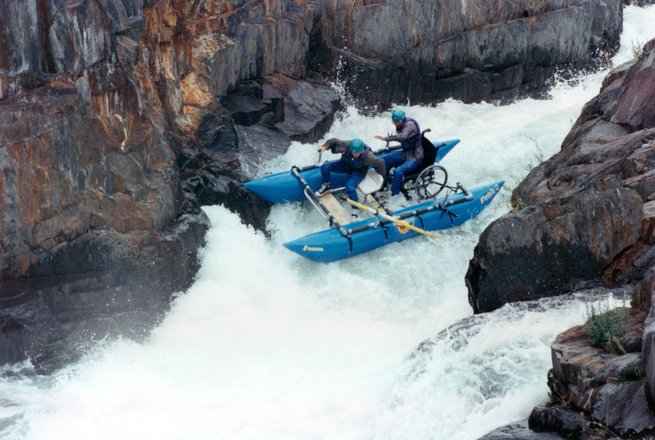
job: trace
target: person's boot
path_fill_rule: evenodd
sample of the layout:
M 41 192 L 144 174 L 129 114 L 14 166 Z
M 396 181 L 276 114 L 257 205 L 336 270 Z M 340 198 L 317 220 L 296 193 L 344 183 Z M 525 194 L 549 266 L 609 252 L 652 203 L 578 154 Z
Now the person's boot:
M 331 186 L 332 185 L 328 182 L 329 183 L 323 183 L 321 187 L 315 192 L 315 194 L 317 197 L 321 197 L 322 196 L 330 190 Z

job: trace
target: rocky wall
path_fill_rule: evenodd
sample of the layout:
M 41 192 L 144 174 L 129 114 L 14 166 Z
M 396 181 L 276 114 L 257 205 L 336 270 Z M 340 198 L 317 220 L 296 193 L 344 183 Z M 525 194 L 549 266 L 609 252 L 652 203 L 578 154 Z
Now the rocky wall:
M 476 311 L 489 311 L 501 306 L 504 302 L 546 296 L 572 289 L 576 281 L 627 283 L 639 281 L 651 261 L 647 235 L 642 234 L 644 213 L 649 211 L 646 204 L 655 197 L 653 152 L 655 148 L 655 121 L 652 117 L 654 97 L 651 84 L 654 79 L 655 41 L 646 44 L 643 58 L 613 70 L 606 78 L 600 94 L 585 106 L 558 153 L 532 170 L 513 192 L 512 199 L 514 211 L 492 223 L 482 235 L 467 275 L 470 301 Z M 513 277 L 506 273 L 495 257 L 517 261 Z M 535 233 L 519 234 L 523 239 L 513 239 L 512 225 L 523 225 Z M 540 256 L 537 273 L 530 259 L 516 258 L 527 254 Z M 585 192 L 594 187 L 609 190 L 603 198 Z M 589 249 L 581 265 L 579 249 Z M 552 246 L 558 241 L 565 246 Z M 644 262 L 635 267 L 640 258 Z
M 28 0 L 24 2 L 1 0 L 0 35 L 0 327 L 0 363 L 29 358 L 54 368 L 75 352 L 78 343 L 111 334 L 136 334 L 154 324 L 166 308 L 172 294 L 188 288 L 198 268 L 197 254 L 209 225 L 199 206 L 219 202 L 242 212 L 245 220 L 262 228 L 267 208 L 243 193 L 238 143 L 215 134 L 236 133 L 234 124 L 219 99 L 249 78 L 260 80 L 273 72 L 295 80 L 306 77 L 305 58 L 313 18 L 311 2 L 302 0 L 228 1 L 188 1 L 95 0 L 73 3 L 63 0 Z M 331 120 L 335 100 L 329 96 L 316 124 L 307 121 L 293 136 L 319 137 Z
M 655 132 L 653 82 L 655 78 L 655 39 L 645 44 L 642 56 L 610 72 L 605 79 L 599 95 L 586 104 L 558 153 L 534 169 L 513 192 L 514 211 L 492 223 L 482 234 L 467 274 L 470 301 L 476 312 L 492 310 L 507 302 L 560 294 L 587 286 L 632 296 L 631 307 L 626 309 L 625 335 L 611 339 L 605 347 L 593 347 L 583 325 L 561 333 L 552 345 L 553 368 L 547 373 L 551 400 L 535 408 L 529 418 L 529 429 L 539 432 L 554 432 L 567 438 L 651 438 L 655 433 L 655 387 L 653 286 L 655 282 L 655 251 L 653 235 L 655 188 Z M 591 188 L 607 189 L 608 210 L 596 204 L 597 196 L 585 195 L 583 203 L 570 210 L 565 207 L 576 194 L 583 194 Z M 568 241 L 565 247 L 547 249 L 545 237 Z M 500 263 L 512 261 L 513 273 L 508 275 Z M 579 253 L 582 248 L 592 251 L 586 256 Z
M 559 0 L 546 2 L 527 0 L 514 2 L 492 1 L 473 2 L 463 1 L 446 1 L 426 2 L 406 0 L 390 1 L 380 0 L 360 3 L 342 0 L 325 1 L 323 30 L 332 61 L 348 90 L 362 103 L 377 107 L 385 107 L 394 102 L 430 103 L 452 97 L 468 102 L 495 99 L 505 100 L 528 94 L 537 95 L 544 93 L 544 84 L 557 72 L 573 72 L 602 63 L 617 50 L 622 26 L 622 5 L 620 1 Z

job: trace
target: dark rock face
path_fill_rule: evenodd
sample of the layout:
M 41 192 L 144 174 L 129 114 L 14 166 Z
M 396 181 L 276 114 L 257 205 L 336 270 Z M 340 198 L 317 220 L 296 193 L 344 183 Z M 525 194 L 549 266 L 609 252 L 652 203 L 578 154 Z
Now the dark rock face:
M 627 5 L 634 5 L 642 7 L 645 6 L 655 4 L 655 0 L 624 0 L 624 4 Z
M 432 102 L 452 97 L 468 102 L 484 99 L 506 99 L 529 93 L 543 93 L 545 81 L 557 70 L 577 70 L 602 62 L 603 54 L 611 54 L 618 48 L 622 22 L 622 3 L 618 0 L 604 2 L 580 0 L 493 2 L 462 2 L 376 1 L 358 5 L 346 0 L 326 1 L 322 32 L 330 50 L 330 56 L 343 69 L 339 72 L 349 91 L 367 105 L 383 107 L 395 102 Z
M 168 309 L 171 294 L 187 288 L 198 269 L 197 248 L 202 244 L 209 225 L 205 215 L 182 215 L 177 222 L 161 231 L 136 232 L 125 234 L 109 230 L 87 233 L 52 254 L 46 262 L 32 269 L 33 277 L 3 281 L 0 315 L 0 356 L 3 362 L 17 362 L 29 356 L 39 371 L 46 372 L 75 359 L 80 349 L 108 335 L 120 335 L 138 340 L 147 336 L 149 329 L 160 320 Z
M 263 229 L 268 207 L 243 190 L 238 135 L 229 112 L 223 109 L 217 97 L 241 90 L 240 81 L 279 72 L 297 82 L 307 74 L 304 67 L 308 37 L 305 28 L 313 22 L 311 2 L 297 1 L 144 2 L 127 0 L 78 2 L 53 1 L 0 2 L 6 14 L 0 17 L 0 197 L 0 318 L 2 328 L 0 364 L 30 357 L 43 369 L 54 368 L 75 357 L 80 344 L 109 334 L 142 335 L 164 314 L 172 294 L 188 288 L 197 270 L 197 251 L 203 244 L 208 222 L 199 206 L 219 202 L 242 214 L 245 221 Z M 334 97 L 316 112 L 317 119 L 295 130 L 294 136 L 320 137 L 333 116 Z M 284 120 L 284 98 L 274 98 L 270 107 L 280 121 Z M 298 119 L 311 116 L 313 112 L 298 112 Z M 287 144 L 291 138 L 278 129 Z
M 573 290 L 576 283 L 599 278 L 604 268 L 610 264 L 617 255 L 636 241 L 641 229 L 642 200 L 635 191 L 623 188 L 620 179 L 609 179 L 557 199 L 550 199 L 497 220 L 484 231 L 476 248 L 466 278 L 471 303 L 476 313 L 493 310 L 508 302 L 520 300 L 529 300 Z
M 529 417 L 529 429 L 536 432 L 556 432 L 564 438 L 582 438 L 583 433 L 587 433 L 594 430 L 591 422 L 581 414 L 573 409 L 557 407 L 551 407 L 543 405 L 534 408 Z
M 551 402 L 534 410 L 530 418 L 530 429 L 553 432 L 568 438 L 595 438 L 608 432 L 619 438 L 652 438 L 655 434 L 655 414 L 652 409 L 655 395 L 655 336 L 653 297 L 655 282 L 655 252 L 653 236 L 655 217 L 655 155 L 655 130 L 652 82 L 655 78 L 655 43 L 654 39 L 645 45 L 643 57 L 613 71 L 606 78 L 599 95 L 587 104 L 563 144 L 560 152 L 533 170 L 512 194 L 515 211 L 493 223 L 482 235 L 467 275 L 470 300 L 476 311 L 492 310 L 506 302 L 531 298 L 536 295 L 552 295 L 569 291 L 582 284 L 607 286 L 614 291 L 633 290 L 625 336 L 611 341 L 605 349 L 593 348 L 583 326 L 575 327 L 559 335 L 552 347 L 553 368 L 548 373 Z M 560 248 L 550 246 L 551 241 L 566 240 L 568 245 Z M 504 266 L 512 262 L 517 273 L 508 274 Z M 528 257 L 537 263 L 523 261 Z M 578 244 L 584 242 L 583 252 Z
M 607 76 L 601 94 L 588 103 L 557 154 L 534 169 L 514 191 L 512 198 L 517 210 L 491 224 L 481 237 L 466 275 L 470 301 L 475 311 L 490 311 L 509 301 L 531 299 L 571 290 L 580 282 L 637 282 L 642 278 L 651 254 L 647 203 L 653 198 L 655 129 L 636 117 L 626 117 L 624 102 L 634 103 L 634 110 L 640 113 L 645 105 L 642 95 L 651 96 L 650 89 L 639 90 L 631 85 L 633 80 L 643 82 L 648 73 L 654 77 L 652 49 L 641 62 L 622 67 Z M 652 48 L 653 41 L 645 47 Z
M 479 440 L 558 440 L 562 438 L 558 435 L 546 432 L 542 433 L 535 430 L 531 430 L 526 426 L 522 424 L 514 424 L 502 427 L 487 434 L 480 438 Z
M 644 363 L 645 375 L 647 379 L 646 386 L 646 392 L 651 402 L 655 396 L 655 313 L 653 310 L 653 295 L 655 292 L 655 266 L 651 266 L 643 280 L 640 284 L 640 295 L 637 297 L 645 301 L 641 306 L 643 309 L 648 311 L 648 315 L 644 323 L 644 328 L 642 340 L 643 347 L 642 352 Z
M 559 405 L 535 408 L 530 418 L 530 428 L 542 431 L 554 431 L 566 437 L 581 438 L 583 433 L 592 429 L 590 421 L 594 420 L 596 425 L 603 426 L 621 437 L 634 435 L 640 438 L 655 433 L 655 416 L 649 407 L 646 395 L 645 385 L 641 380 L 643 373 L 642 352 L 612 353 L 591 346 L 583 326 L 571 329 L 559 335 L 552 347 L 553 368 L 548 375 L 548 383 L 553 398 L 560 402 L 568 402 L 569 406 Z M 631 309 L 628 324 L 628 333 L 641 332 L 645 310 Z

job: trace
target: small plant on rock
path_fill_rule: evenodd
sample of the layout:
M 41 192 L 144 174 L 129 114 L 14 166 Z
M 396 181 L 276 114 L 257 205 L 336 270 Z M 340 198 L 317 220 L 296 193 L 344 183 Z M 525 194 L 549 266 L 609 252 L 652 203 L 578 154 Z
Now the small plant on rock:
M 640 60 L 644 57 L 643 44 L 638 40 L 636 41 L 632 41 L 632 53 L 634 58 L 638 60 Z
M 535 147 L 535 151 L 533 154 L 533 160 L 529 161 L 526 165 L 526 171 L 529 173 L 537 166 L 543 162 L 544 162 L 545 156 L 544 152 L 542 148 L 538 142 L 534 137 L 527 135 L 524 136 L 533 143 Z
M 605 348 L 611 339 L 617 337 L 621 337 L 625 332 L 625 327 L 628 317 L 628 310 L 625 306 L 613 309 L 609 309 L 609 301 L 596 306 L 592 304 L 587 306 L 587 318 L 585 324 L 586 331 L 591 340 L 591 344 L 595 347 L 600 348 Z

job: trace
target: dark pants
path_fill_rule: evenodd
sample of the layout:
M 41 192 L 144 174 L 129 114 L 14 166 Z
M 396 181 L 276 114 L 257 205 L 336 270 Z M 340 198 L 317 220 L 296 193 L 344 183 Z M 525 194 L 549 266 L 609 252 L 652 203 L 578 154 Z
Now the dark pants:
M 330 173 L 339 173 L 348 174 L 348 178 L 345 184 L 345 189 L 349 198 L 354 201 L 358 201 L 358 196 L 356 190 L 358 185 L 359 185 L 366 175 L 364 171 L 360 171 L 348 169 L 343 161 L 339 160 L 335 161 L 330 161 L 326 162 L 321 165 L 321 173 L 324 184 L 330 182 Z
M 400 188 L 405 175 L 419 168 L 422 163 L 422 159 L 412 160 L 405 160 L 403 157 L 402 151 L 398 151 L 385 157 L 385 167 L 388 174 L 393 167 L 393 174 L 391 188 L 391 194 L 396 195 L 400 192 Z

